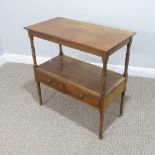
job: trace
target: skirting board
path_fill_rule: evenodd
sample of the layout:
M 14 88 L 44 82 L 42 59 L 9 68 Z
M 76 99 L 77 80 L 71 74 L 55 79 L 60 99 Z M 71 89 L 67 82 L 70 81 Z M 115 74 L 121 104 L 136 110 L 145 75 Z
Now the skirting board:
M 32 58 L 31 56 L 20 55 L 10 54 L 7 53 L 0 56 L 0 66 L 7 62 L 22 63 L 28 64 L 32 64 L 33 63 Z M 133 76 L 146 77 L 151 78 L 155 78 L 155 69 L 145 68 L 135 67 L 129 66 L 128 71 L 129 71 L 129 75 Z M 111 66 L 109 63 L 108 68 L 111 70 L 121 73 L 123 73 L 124 69 L 124 66 L 112 65 Z M 40 64 L 50 59 L 50 58 L 41 57 L 37 57 L 37 61 L 39 65 Z M 90 63 L 100 67 L 103 65 L 100 63 L 96 63 L 88 62 Z
M 6 63 L 5 56 L 5 54 L 4 54 L 0 56 L 0 66 L 1 66 Z

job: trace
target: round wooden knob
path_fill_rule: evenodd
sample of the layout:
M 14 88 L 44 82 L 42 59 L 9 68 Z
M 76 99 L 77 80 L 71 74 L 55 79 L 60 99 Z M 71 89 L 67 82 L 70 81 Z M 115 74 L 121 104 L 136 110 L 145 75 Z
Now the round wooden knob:
M 49 83 L 50 83 L 54 80 L 49 79 L 48 82 Z
M 85 95 L 81 94 L 80 94 L 79 98 L 82 99 L 83 99 Z

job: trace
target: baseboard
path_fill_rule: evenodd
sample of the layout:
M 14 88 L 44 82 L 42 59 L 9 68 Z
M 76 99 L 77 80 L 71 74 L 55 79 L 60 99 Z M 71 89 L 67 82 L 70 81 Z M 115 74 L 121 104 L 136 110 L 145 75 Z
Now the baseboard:
M 145 68 L 137 67 L 129 66 L 128 69 L 128 74 L 131 76 L 146 77 L 151 78 L 155 78 L 155 69 L 149 68 Z M 108 69 L 115 71 L 119 73 L 123 73 L 124 71 L 124 66 L 117 65 L 113 65 L 109 64 L 108 67 Z M 103 64 L 97 63 L 91 63 L 93 64 L 101 67 L 102 65 Z
M 7 54 L 3 54 L 0 58 L 0 66 L 4 64 L 6 62 L 23 63 L 28 64 L 32 64 L 33 62 L 33 61 L 31 56 L 19 55 L 11 54 L 5 53 Z M 151 78 L 155 78 L 155 69 L 148 68 L 144 68 L 138 67 L 129 66 L 129 75 L 133 76 L 146 77 Z M 124 67 L 122 66 L 114 65 L 110 65 L 109 63 L 108 68 L 114 71 L 116 71 L 120 73 L 123 73 L 124 69 Z M 51 58 L 43 57 L 37 57 L 37 60 L 38 64 L 42 63 L 46 61 Z M 88 62 L 90 63 L 101 67 L 102 65 L 103 64 L 97 63 Z
M 33 61 L 32 56 L 20 55 L 14 54 L 10 54 L 6 53 L 5 56 L 6 62 L 22 63 L 27 64 L 33 64 Z M 49 60 L 49 58 L 41 57 L 37 57 L 37 61 L 39 65 L 40 64 L 48 60 Z
M 5 65 L 6 60 L 5 59 L 5 54 L 4 54 L 0 56 L 0 65 L 1 67 L 4 63 Z

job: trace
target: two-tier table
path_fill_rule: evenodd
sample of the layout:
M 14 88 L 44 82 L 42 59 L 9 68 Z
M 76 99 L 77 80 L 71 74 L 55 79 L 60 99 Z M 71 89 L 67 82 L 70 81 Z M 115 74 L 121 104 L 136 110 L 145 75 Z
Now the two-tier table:
M 70 96 L 75 98 L 96 108 L 99 110 L 100 117 L 99 132 L 99 137 L 102 138 L 103 136 L 103 126 L 104 116 L 106 108 L 121 94 L 120 115 L 123 111 L 124 99 L 126 89 L 128 74 L 128 67 L 130 51 L 131 44 L 133 36 L 135 33 L 103 26 L 62 18 L 58 17 L 53 19 L 33 25 L 26 27 L 30 40 L 32 52 L 33 61 L 34 65 L 34 72 L 40 104 L 42 104 L 42 97 L 41 93 L 40 82 L 63 93 Z M 36 37 L 53 42 L 59 44 L 59 55 L 52 59 L 40 65 L 37 65 L 35 49 L 34 44 L 34 37 Z M 83 51 L 89 53 L 96 55 L 102 58 L 103 68 L 72 58 L 68 56 L 65 56 L 62 49 L 62 45 Z M 122 75 L 113 71 L 107 70 L 107 63 L 110 55 L 111 55 L 125 45 L 127 45 L 127 49 L 126 53 L 124 74 Z

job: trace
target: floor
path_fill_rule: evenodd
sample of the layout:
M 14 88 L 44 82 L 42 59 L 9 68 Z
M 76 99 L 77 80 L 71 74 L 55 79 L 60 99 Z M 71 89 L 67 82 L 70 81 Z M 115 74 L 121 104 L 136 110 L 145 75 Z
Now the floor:
M 118 98 L 114 104 L 107 110 L 105 118 L 105 123 L 104 140 L 98 140 L 98 119 L 99 115 L 98 111 L 91 107 L 84 104 L 79 104 L 79 102 L 56 91 L 48 88 L 46 86 L 42 86 L 43 94 L 43 99 L 44 105 L 39 107 L 38 102 L 32 67 L 33 66 L 22 64 L 8 63 L 0 67 L 0 154 L 3 155 L 154 155 L 155 153 L 155 79 L 151 79 L 134 77 L 129 77 L 129 81 L 128 85 L 124 115 L 119 118 L 119 108 L 120 98 Z

